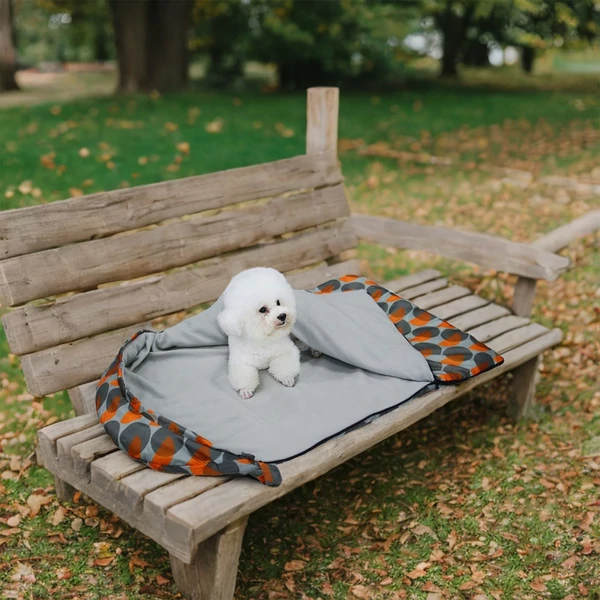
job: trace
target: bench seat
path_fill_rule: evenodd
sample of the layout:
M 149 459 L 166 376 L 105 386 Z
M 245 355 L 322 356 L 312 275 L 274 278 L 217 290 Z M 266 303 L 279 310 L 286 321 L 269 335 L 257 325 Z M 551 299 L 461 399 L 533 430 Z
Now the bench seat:
M 505 357 L 504 365 L 457 386 L 444 387 L 412 400 L 365 426 L 325 443 L 308 453 L 281 465 L 283 484 L 277 488 L 269 488 L 254 481 L 222 477 L 202 478 L 152 471 L 116 448 L 99 423 L 95 413 L 89 413 L 46 427 L 39 432 L 38 460 L 57 477 L 78 489 L 153 539 L 183 563 L 192 563 L 200 544 L 232 523 L 301 485 L 321 475 L 355 455 L 407 427 L 452 400 L 480 385 L 531 360 L 563 339 L 560 329 L 549 329 L 526 318 L 515 316 L 506 308 L 471 293 L 467 288 L 451 285 L 434 270 L 427 270 L 410 277 L 386 284 L 394 291 L 473 335 Z M 92 406 L 94 383 L 78 391 L 87 411 Z

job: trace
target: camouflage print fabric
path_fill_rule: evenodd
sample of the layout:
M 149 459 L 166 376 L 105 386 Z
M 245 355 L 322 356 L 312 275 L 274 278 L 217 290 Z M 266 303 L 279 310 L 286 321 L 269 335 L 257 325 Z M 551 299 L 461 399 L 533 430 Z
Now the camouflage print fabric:
M 438 384 L 456 384 L 488 370 L 503 363 L 503 358 L 469 334 L 458 329 L 449 323 L 420 308 L 372 281 L 353 275 L 347 275 L 340 278 L 329 280 L 311 291 L 319 294 L 365 290 L 387 314 L 398 330 L 427 360 Z
M 236 454 L 225 449 L 215 448 L 208 439 L 148 409 L 126 388 L 123 377 L 124 362 L 123 357 L 125 348 L 139 336 L 153 336 L 156 332 L 140 331 L 125 343 L 99 382 L 96 394 L 96 408 L 100 421 L 115 444 L 133 458 L 156 470 L 172 473 L 182 473 L 201 476 L 251 476 L 267 486 L 278 486 L 281 482 L 281 473 L 275 464 L 258 461 L 250 454 Z M 365 290 L 387 314 L 398 330 L 426 359 L 438 384 L 456 384 L 501 364 L 504 360 L 492 350 L 469 335 L 373 282 L 358 276 L 349 275 L 323 283 L 311 292 L 317 294 L 324 294 Z

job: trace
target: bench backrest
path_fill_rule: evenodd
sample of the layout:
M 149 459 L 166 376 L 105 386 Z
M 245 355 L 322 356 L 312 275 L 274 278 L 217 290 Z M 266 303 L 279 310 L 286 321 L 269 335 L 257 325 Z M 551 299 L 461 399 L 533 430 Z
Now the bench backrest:
M 332 266 L 343 252 L 356 246 L 356 238 L 347 221 L 349 211 L 336 154 L 338 89 L 316 87 L 308 92 L 307 154 L 275 162 L 172 181 L 80 197 L 44 205 L 0 212 L 0 301 L 3 306 L 22 306 L 4 315 L 3 321 L 11 351 L 20 357 L 29 392 L 37 397 L 97 380 L 124 340 L 159 316 L 174 314 L 216 299 L 235 272 L 255 265 L 271 266 L 285 272 L 302 270 L 291 282 L 304 287 L 315 285 L 325 276 L 323 265 L 335 275 L 347 265 Z

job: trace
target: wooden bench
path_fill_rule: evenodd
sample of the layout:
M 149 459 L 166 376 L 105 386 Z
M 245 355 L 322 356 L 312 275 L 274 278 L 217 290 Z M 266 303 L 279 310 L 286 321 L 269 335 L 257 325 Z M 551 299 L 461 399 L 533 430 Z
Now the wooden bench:
M 539 248 L 472 233 L 456 233 L 367 216 L 350 218 L 336 153 L 337 141 L 338 90 L 334 88 L 314 88 L 308 92 L 307 154 L 284 160 L 148 186 L 120 190 L 0 213 L 0 300 L 4 306 L 19 306 L 3 318 L 11 350 L 20 356 L 29 391 L 39 397 L 67 388 L 78 416 L 39 431 L 38 461 L 55 475 L 57 494 L 64 500 L 77 488 L 164 547 L 170 554 L 174 578 L 182 592 L 197 600 L 232 598 L 243 534 L 249 514 L 394 434 L 479 385 L 512 370 L 514 375 L 516 415 L 530 411 L 540 353 L 561 341 L 562 332 L 528 321 L 536 279 L 553 280 L 568 267 L 568 260 Z M 476 336 L 504 355 L 505 364 L 458 386 L 442 388 L 412 400 L 366 426 L 317 447 L 309 453 L 281 465 L 283 485 L 272 489 L 248 479 L 204 478 L 153 472 L 116 448 L 99 423 L 94 411 L 94 384 L 126 338 L 159 316 L 181 313 L 217 298 L 233 274 L 249 266 L 268 265 L 287 273 L 292 284 L 302 289 L 359 269 L 359 262 L 346 254 L 356 248 L 358 237 L 392 246 L 427 249 L 519 275 L 513 312 L 449 282 L 435 270 L 427 270 L 387 283 L 391 289 Z

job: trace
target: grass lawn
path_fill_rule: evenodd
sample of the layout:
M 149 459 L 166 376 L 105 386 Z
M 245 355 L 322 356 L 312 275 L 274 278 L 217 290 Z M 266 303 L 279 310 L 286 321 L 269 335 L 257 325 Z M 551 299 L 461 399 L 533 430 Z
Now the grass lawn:
M 600 386 L 597 378 L 600 361 L 600 251 L 592 235 L 565 250 L 575 267 L 558 282 L 540 287 L 533 318 L 560 326 L 567 334 L 563 345 L 545 354 L 538 394 L 540 422 L 515 426 L 504 417 L 511 386 L 508 377 L 485 386 L 362 455 L 252 515 L 242 555 L 236 599 L 412 598 L 419 599 L 600 599 Z M 511 91 L 496 87 L 430 88 L 377 95 L 341 94 L 340 153 L 353 211 L 387 215 L 412 221 L 501 234 L 525 242 L 600 205 L 600 199 L 586 183 L 600 183 L 600 105 L 596 86 L 590 81 L 589 91 Z M 0 110 L 0 209 L 4 210 L 84 194 L 176 178 L 277 159 L 303 153 L 305 96 L 191 92 L 169 96 L 105 99 Z M 65 394 L 34 400 L 26 393 L 17 358 L 9 354 L 3 333 L 0 337 L 0 584 L 5 598 L 133 599 L 178 597 L 169 573 L 167 553 L 83 497 L 62 508 L 55 499 L 51 477 L 34 463 L 35 429 L 72 414 Z M 416 252 L 400 252 L 363 244 L 358 253 L 368 262 L 371 275 L 381 280 L 430 266 L 496 300 L 510 302 L 511 278 Z M 551 174 L 578 179 L 580 186 L 552 186 L 544 177 Z

